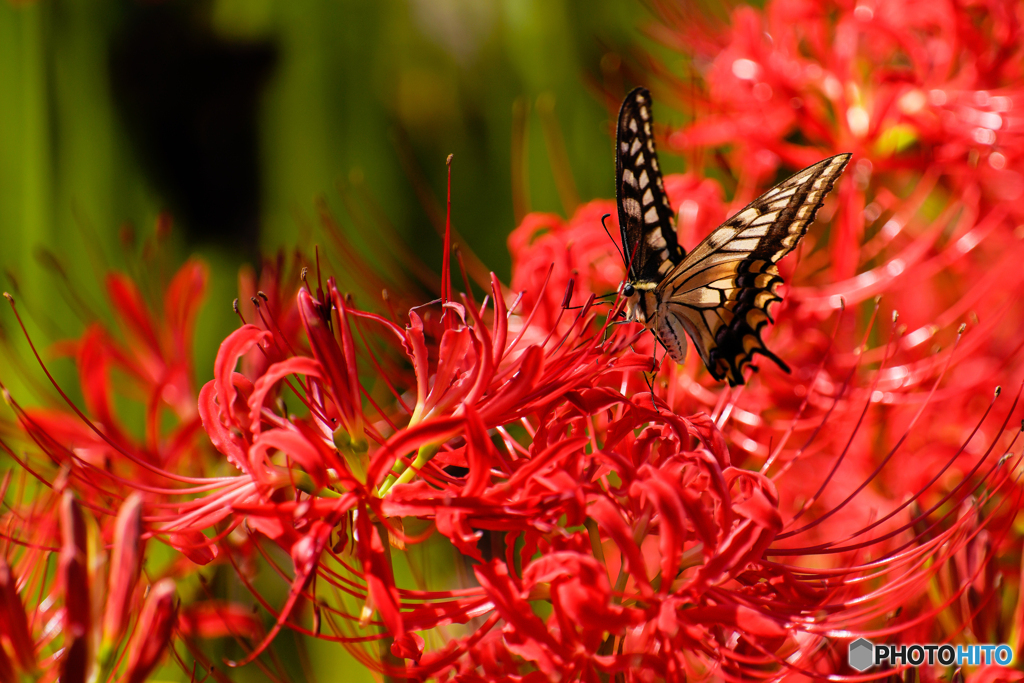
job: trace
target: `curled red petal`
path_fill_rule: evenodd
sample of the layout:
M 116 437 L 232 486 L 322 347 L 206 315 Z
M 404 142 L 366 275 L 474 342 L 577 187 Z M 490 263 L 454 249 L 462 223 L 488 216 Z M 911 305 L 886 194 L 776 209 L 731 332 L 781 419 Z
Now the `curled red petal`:
M 368 600 L 378 612 L 388 631 L 395 640 L 399 641 L 406 636 L 400 601 L 384 540 L 376 525 L 372 524 L 366 511 L 361 511 L 357 516 L 358 541 L 356 545 L 356 552 L 361 564 L 367 587 Z
M 478 545 L 481 535 L 479 531 L 473 530 L 470 526 L 465 512 L 448 508 L 437 508 L 434 517 L 438 532 L 449 538 L 453 545 L 464 555 L 481 562 L 483 558 Z
M 247 324 L 232 332 L 220 345 L 214 364 L 214 384 L 220 408 L 220 413 L 227 423 L 241 429 L 242 425 L 238 422 L 233 410 L 235 399 L 237 395 L 235 380 L 235 369 L 240 358 L 258 343 L 272 339 L 272 334 L 253 325 Z
M 212 380 L 205 384 L 200 392 L 198 400 L 198 408 L 203 427 L 215 448 L 227 458 L 229 462 L 239 469 L 251 473 L 247 456 L 247 444 L 238 434 L 230 429 L 220 418 L 220 406 L 216 403 L 217 391 L 217 383 Z
M 169 544 L 174 548 L 186 556 L 189 560 L 198 565 L 207 565 L 219 556 L 219 550 L 217 546 L 210 543 L 209 539 L 201 532 L 197 530 L 187 530 L 169 533 Z M 222 516 L 225 516 L 231 511 L 225 507 Z M 215 521 L 211 520 L 211 526 Z
M 474 573 L 494 604 L 495 609 L 505 621 L 504 638 L 510 650 L 533 663 L 542 671 L 550 675 L 560 670 L 562 663 L 571 656 L 560 643 L 556 641 L 543 621 L 535 615 L 528 601 L 523 598 L 521 590 L 510 576 L 506 565 L 497 560 L 474 567 Z
M 250 448 L 250 461 L 256 468 L 266 458 L 269 450 L 276 449 L 281 451 L 298 463 L 310 476 L 318 487 L 327 485 L 328 477 L 325 464 L 321 458 L 319 449 L 308 441 L 302 433 L 288 429 L 272 429 L 261 434 Z
M 630 575 L 637 584 L 642 594 L 646 597 L 652 596 L 653 592 L 648 578 L 644 560 L 639 548 L 634 540 L 632 531 L 627 525 L 620 514 L 618 509 L 611 501 L 604 497 L 600 497 L 595 500 L 588 510 L 588 514 L 604 529 L 607 534 L 616 544 L 623 555 Z
M 261 413 L 266 396 L 281 379 L 291 374 L 302 375 L 309 377 L 322 378 L 321 366 L 316 360 L 308 357 L 297 356 L 272 364 L 255 382 L 253 392 L 248 400 L 251 430 L 254 435 L 258 435 L 262 429 Z

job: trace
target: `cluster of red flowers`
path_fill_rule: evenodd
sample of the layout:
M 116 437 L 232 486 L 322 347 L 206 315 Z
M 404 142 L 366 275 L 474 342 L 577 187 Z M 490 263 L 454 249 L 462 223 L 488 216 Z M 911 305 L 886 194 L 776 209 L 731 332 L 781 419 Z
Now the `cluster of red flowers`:
M 364 663 L 393 677 L 448 680 L 670 680 L 856 676 L 846 663 L 846 644 L 861 635 L 882 642 L 1004 642 L 1024 648 L 1021 576 L 1019 397 L 1024 380 L 1020 207 L 1022 143 L 1021 9 L 1013 2 L 847 4 L 776 0 L 763 11 L 738 9 L 727 27 L 711 26 L 664 3 L 658 36 L 690 55 L 695 85 L 660 69 L 662 91 L 696 112 L 696 121 L 661 137 L 692 161 L 689 173 L 665 178 L 683 246 L 691 247 L 729 214 L 718 177 L 732 178 L 733 208 L 750 199 L 784 168 L 797 169 L 833 153 L 851 151 L 855 162 L 800 252 L 782 264 L 789 288 L 767 342 L 793 369 L 792 376 L 768 366 L 734 390 L 714 383 L 693 353 L 685 366 L 661 366 L 649 389 L 643 373 L 657 366 L 652 339 L 635 325 L 619 325 L 594 296 L 618 288 L 623 266 L 599 223 L 614 202 L 587 203 L 571 219 L 531 214 L 509 239 L 514 269 L 510 288 L 494 277 L 454 294 L 447 256 L 438 299 L 398 314 L 387 296 L 378 314 L 315 270 L 298 272 L 280 260 L 243 279 L 242 325 L 222 342 L 209 383 L 193 387 L 190 338 L 206 275 L 202 265 L 188 262 L 172 280 L 160 305 L 149 303 L 131 279 L 112 276 L 107 287 L 125 339 L 97 325 L 59 349 L 78 361 L 83 407 L 24 408 L 4 389 L 16 419 L 0 433 L 0 446 L 20 467 L 4 479 L 6 560 L 0 558 L 0 682 L 42 670 L 50 680 L 144 680 L 168 651 L 195 680 L 227 680 L 223 663 L 260 666 L 274 681 L 288 678 L 270 646 L 282 628 L 344 645 Z M 206 575 L 225 568 L 252 597 L 219 592 Z M 983 680 L 1017 680 L 1020 672 L 983 667 L 964 672 Z M 142 405 L 141 435 L 120 418 L 128 399 Z M 279 577 L 290 588 L 278 596 L 261 573 Z

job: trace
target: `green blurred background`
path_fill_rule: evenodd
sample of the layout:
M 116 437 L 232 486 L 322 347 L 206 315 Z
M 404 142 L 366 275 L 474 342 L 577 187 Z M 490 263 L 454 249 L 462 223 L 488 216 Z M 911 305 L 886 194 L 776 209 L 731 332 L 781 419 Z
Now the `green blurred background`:
M 642 28 L 651 20 L 640 2 L 575 0 L 352 0 L 343 3 L 296 0 L 217 0 L 166 2 L 44 0 L 28 4 L 0 2 L 0 263 L 3 289 L 15 291 L 45 340 L 79 333 L 78 313 L 62 301 L 77 296 L 102 311 L 101 270 L 130 268 L 134 251 L 123 246 L 124 226 L 133 225 L 137 244 L 152 234 L 156 214 L 165 209 L 175 218 L 166 261 L 170 268 L 188 254 L 199 253 L 213 266 L 213 282 L 200 324 L 197 352 L 200 379 L 207 377 L 217 341 L 237 323 L 229 313 L 240 264 L 277 248 L 324 238 L 307 227 L 315 224 L 318 196 L 351 232 L 338 183 L 378 204 L 401 236 L 436 272 L 442 250 L 427 213 L 443 206 L 446 155 L 454 153 L 453 220 L 473 251 L 506 282 L 510 263 L 504 240 L 525 208 L 564 213 L 581 200 L 614 196 L 609 104 L 599 93 L 602 86 L 619 93 L 632 84 L 622 68 L 647 43 Z M 523 153 L 512 154 L 516 116 L 526 134 Z M 513 160 L 523 161 L 521 192 L 513 198 Z M 66 270 L 73 295 L 60 283 Z M 10 335 L 11 317 L 0 317 Z
M 526 209 L 570 213 L 578 201 L 614 196 L 610 113 L 646 50 L 655 49 L 642 31 L 651 19 L 640 2 L 577 0 L 219 0 L 163 2 L 54 0 L 20 3 L 0 2 L 0 288 L 14 293 L 36 340 L 46 343 L 79 334 L 90 312 L 110 320 L 103 293 L 102 276 L 108 268 L 138 272 L 144 264 L 165 279 L 188 254 L 199 253 L 211 266 L 212 280 L 197 332 L 197 381 L 207 381 L 218 342 L 238 324 L 231 310 L 240 266 L 274 250 L 324 241 L 314 226 L 320 197 L 356 244 L 362 242 L 356 223 L 348 218 L 340 189 L 378 205 L 399 235 L 435 272 L 440 270 L 442 248 L 428 214 L 443 210 L 446 156 L 454 153 L 453 221 L 473 251 L 507 283 L 510 270 L 505 238 Z M 39 401 L 39 375 L 8 311 L 0 313 L 0 332 L 11 343 L 0 356 L 0 377 L 24 403 Z M 367 680 L 334 644 L 309 643 L 317 681 Z M 156 259 L 139 256 L 161 210 L 173 215 L 174 230 Z M 75 386 L 74 370 L 68 360 L 54 364 L 63 387 Z M 238 680 L 263 680 L 251 666 Z M 289 637 L 274 645 L 287 653 L 295 642 Z M 666 106 L 658 118 L 671 120 Z

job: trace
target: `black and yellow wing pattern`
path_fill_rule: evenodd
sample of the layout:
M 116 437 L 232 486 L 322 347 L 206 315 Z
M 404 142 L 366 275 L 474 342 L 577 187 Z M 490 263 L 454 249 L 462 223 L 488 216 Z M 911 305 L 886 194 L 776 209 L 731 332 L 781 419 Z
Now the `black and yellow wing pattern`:
M 803 170 L 769 190 L 709 234 L 687 255 L 678 247 L 670 208 L 666 219 L 660 208 L 668 205 L 651 143 L 651 161 L 641 167 L 635 163 L 637 155 L 626 156 L 639 139 L 629 120 L 639 119 L 650 128 L 650 97 L 646 90 L 638 89 L 629 94 L 620 114 L 617 145 L 617 171 L 620 223 L 626 215 L 622 230 L 626 259 L 635 252 L 623 292 L 627 299 L 627 317 L 643 323 L 651 329 L 674 361 L 682 363 L 686 354 L 685 334 L 691 338 L 710 374 L 718 380 L 728 380 L 732 385 L 743 384 L 743 372 L 757 354 L 767 356 L 788 372 L 786 364 L 766 347 L 760 333 L 773 320 L 768 306 L 780 300 L 778 261 L 794 249 L 805 234 L 827 194 L 848 163 L 851 154 L 841 154 L 823 160 Z M 647 173 L 651 202 L 639 200 L 641 221 L 634 220 L 635 206 L 622 206 L 626 200 L 637 201 L 627 175 L 636 167 Z M 634 134 L 628 141 L 623 138 L 625 129 Z
M 617 127 L 616 170 L 616 191 L 619 222 L 630 281 L 653 283 L 659 282 L 670 269 L 681 262 L 684 253 L 677 243 L 674 214 L 665 192 L 655 147 L 652 126 L 653 121 L 650 94 L 645 88 L 637 88 L 627 96 L 620 110 Z

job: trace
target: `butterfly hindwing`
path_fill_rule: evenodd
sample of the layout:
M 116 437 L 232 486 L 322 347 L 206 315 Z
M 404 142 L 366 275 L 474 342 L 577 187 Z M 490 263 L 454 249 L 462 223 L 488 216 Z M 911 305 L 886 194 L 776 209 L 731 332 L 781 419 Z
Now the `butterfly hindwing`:
M 665 192 L 655 147 L 652 125 L 653 121 L 650 94 L 645 88 L 635 88 L 625 99 L 619 113 L 616 136 L 616 186 L 618 213 L 625 259 L 631 281 L 635 283 L 648 283 L 652 286 L 661 280 L 667 272 L 681 262 L 684 253 L 677 243 L 674 215 Z
M 784 362 L 766 347 L 761 337 L 762 328 L 771 320 L 769 305 L 782 299 L 777 290 L 782 281 L 776 263 L 795 248 L 806 232 L 824 198 L 849 161 L 850 154 L 840 154 L 812 165 L 766 192 L 711 233 L 661 280 L 655 291 L 659 309 L 651 329 L 668 333 L 678 322 L 686 329 L 709 371 L 718 380 L 728 379 L 732 385 L 743 384 L 742 372 L 757 353 L 767 356 L 788 371 Z

